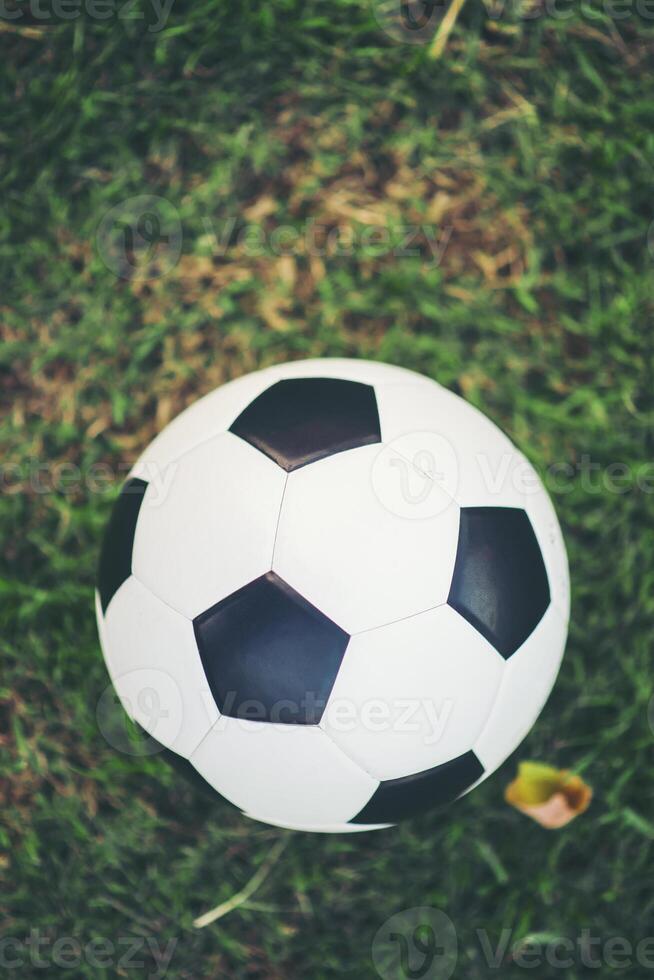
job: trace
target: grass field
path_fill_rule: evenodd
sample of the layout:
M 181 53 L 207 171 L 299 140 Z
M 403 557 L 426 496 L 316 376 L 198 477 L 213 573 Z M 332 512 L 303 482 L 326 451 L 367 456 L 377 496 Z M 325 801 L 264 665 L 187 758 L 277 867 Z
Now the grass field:
M 654 860 L 652 653 L 654 521 L 654 231 L 654 21 L 634 7 L 539 7 L 522 17 L 509 5 L 492 17 L 478 0 L 468 0 L 439 60 L 427 58 L 428 44 L 398 43 L 381 29 L 367 0 L 271 0 L 267 4 L 175 0 L 164 27 L 154 30 L 151 9 L 131 6 L 132 18 L 43 20 L 22 5 L 20 19 L 0 18 L 0 405 L 0 635 L 1 975 L 99 977 L 155 975 L 155 952 L 174 940 L 167 976 L 178 978 L 375 978 L 371 941 L 388 916 L 420 905 L 449 915 L 458 935 L 457 979 L 651 975 L 654 965 L 652 873 Z M 102 737 L 95 710 L 108 682 L 97 641 L 92 599 L 99 540 L 120 482 L 139 451 L 184 406 L 230 377 L 285 359 L 333 355 L 378 358 L 421 371 L 462 394 L 502 426 L 547 479 L 566 536 L 573 584 L 572 630 L 560 680 L 534 732 L 498 774 L 450 810 L 380 834 L 332 838 L 287 833 L 243 820 L 178 779 L 160 758 L 119 753 Z M 545 831 L 504 804 L 503 789 L 525 757 L 576 769 L 595 789 L 589 812 L 560 833 Z M 520 951 L 530 936 L 595 943 L 570 966 L 527 967 Z M 287 847 L 248 904 L 203 930 L 192 919 L 240 891 L 283 838 Z M 131 230 L 134 248 L 116 252 L 112 214 Z M 483 937 L 494 946 L 510 930 L 500 969 L 487 962 Z M 107 940 L 93 955 L 61 942 Z M 154 217 L 138 224 L 143 194 Z M 419 229 L 407 248 L 405 228 Z

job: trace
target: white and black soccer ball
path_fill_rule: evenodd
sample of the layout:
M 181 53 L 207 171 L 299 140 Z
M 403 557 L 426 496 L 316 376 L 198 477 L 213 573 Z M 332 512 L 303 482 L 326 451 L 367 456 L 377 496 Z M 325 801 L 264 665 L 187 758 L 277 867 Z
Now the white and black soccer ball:
M 135 464 L 111 515 L 101 556 L 97 602 L 99 632 L 108 670 L 126 712 L 160 743 L 191 765 L 212 788 L 252 818 L 289 828 L 333 832 L 379 828 L 461 796 L 497 768 L 529 731 L 551 690 L 563 655 L 569 614 L 569 580 L 564 545 L 553 507 L 533 468 L 494 424 L 456 395 L 418 374 L 385 364 L 351 360 L 313 360 L 272 367 L 228 383 L 189 407 L 160 434 Z

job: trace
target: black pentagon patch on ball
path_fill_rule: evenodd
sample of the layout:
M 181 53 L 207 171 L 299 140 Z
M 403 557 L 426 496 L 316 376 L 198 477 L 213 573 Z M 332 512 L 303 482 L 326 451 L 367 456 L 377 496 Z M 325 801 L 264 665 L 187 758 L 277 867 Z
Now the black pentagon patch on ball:
M 394 823 L 417 815 L 436 806 L 451 803 L 478 780 L 484 774 L 484 768 L 474 752 L 470 751 L 453 760 L 430 769 L 404 777 L 381 782 L 378 788 L 366 805 L 350 822 L 356 824 Z
M 522 645 L 540 621 L 550 603 L 550 589 L 542 554 L 527 513 L 519 508 L 485 507 L 471 507 L 461 509 L 458 548 L 448 603 L 469 622 L 507 659 Z
M 136 525 L 141 506 L 148 484 L 141 479 L 132 478 L 126 481 L 114 506 L 106 529 L 101 552 L 98 575 L 98 588 L 103 612 L 105 613 L 111 599 L 131 574 L 132 554 Z
M 240 414 L 230 427 L 230 431 L 243 439 L 272 459 L 288 472 L 320 459 L 346 450 L 381 442 L 380 422 L 374 389 L 369 385 L 347 380 L 328 378 L 299 378 L 279 381 L 263 392 Z
M 202 662 L 213 697 L 222 714 L 244 719 L 292 724 L 319 724 L 349 640 L 349 635 L 308 602 L 272 571 L 242 588 L 197 617 L 193 623 Z

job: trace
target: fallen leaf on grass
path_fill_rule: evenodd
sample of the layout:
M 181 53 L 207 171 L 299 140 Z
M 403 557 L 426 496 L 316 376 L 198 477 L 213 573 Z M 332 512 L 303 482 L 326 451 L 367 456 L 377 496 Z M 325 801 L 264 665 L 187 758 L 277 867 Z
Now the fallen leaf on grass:
M 506 789 L 505 798 L 508 803 L 527 815 L 547 829 L 559 829 L 587 810 L 592 798 L 592 789 L 577 775 L 567 770 L 559 770 L 546 764 L 531 762 L 524 762 L 519 765 L 518 776 Z

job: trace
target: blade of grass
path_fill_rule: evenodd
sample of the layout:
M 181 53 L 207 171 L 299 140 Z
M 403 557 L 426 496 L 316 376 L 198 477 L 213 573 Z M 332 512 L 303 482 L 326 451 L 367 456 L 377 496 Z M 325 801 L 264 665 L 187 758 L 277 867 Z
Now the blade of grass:
M 442 55 L 446 46 L 450 35 L 455 26 L 459 15 L 465 4 L 465 0 L 453 0 L 431 44 L 428 55 L 431 60 L 438 60 Z
M 195 919 L 193 923 L 195 928 L 201 929 L 220 919 L 248 901 L 263 883 L 281 856 L 290 838 L 286 836 L 277 841 L 268 856 L 244 888 L 230 898 L 213 909 Z

